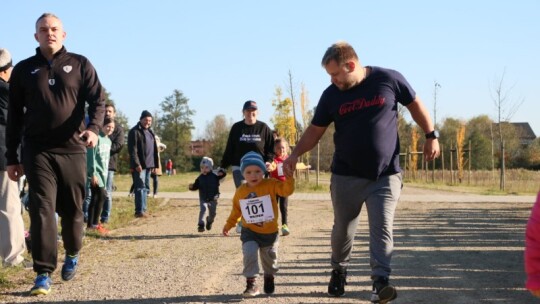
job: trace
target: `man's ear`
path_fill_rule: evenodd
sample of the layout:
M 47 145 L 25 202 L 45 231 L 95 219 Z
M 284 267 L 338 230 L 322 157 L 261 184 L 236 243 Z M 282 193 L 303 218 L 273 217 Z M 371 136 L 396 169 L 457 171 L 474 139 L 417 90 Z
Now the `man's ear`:
M 345 64 L 345 65 L 347 72 L 353 72 L 355 70 L 356 66 L 356 65 L 354 61 L 350 61 Z

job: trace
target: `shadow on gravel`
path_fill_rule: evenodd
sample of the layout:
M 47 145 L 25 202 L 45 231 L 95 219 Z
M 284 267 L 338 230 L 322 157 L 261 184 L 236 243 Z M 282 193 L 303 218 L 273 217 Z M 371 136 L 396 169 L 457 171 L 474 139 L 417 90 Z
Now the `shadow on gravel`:
M 148 240 L 172 239 L 185 239 L 208 238 L 213 238 L 224 237 L 220 234 L 206 234 L 202 233 L 200 234 L 184 234 L 162 235 L 137 235 L 115 236 L 110 236 L 100 237 L 101 239 L 110 240 L 125 240 L 129 241 Z
M 524 236 L 526 223 L 530 212 L 530 208 L 518 208 L 509 204 L 503 208 L 491 209 L 485 206 L 481 208 L 467 208 L 416 210 L 398 210 L 394 225 L 395 250 L 393 256 L 391 281 L 398 289 L 399 298 L 394 303 L 435 303 L 491 303 L 534 303 L 535 299 L 524 288 L 525 275 L 523 261 Z M 298 255 L 298 260 L 281 263 L 280 276 L 303 277 L 315 276 L 324 277 L 324 281 L 310 282 L 314 285 L 320 285 L 321 290 L 325 290 L 330 274 L 330 231 L 318 231 L 316 237 L 308 236 L 311 242 L 309 246 L 298 244 L 292 245 L 288 253 Z M 368 245 L 369 237 L 366 223 L 361 223 L 357 231 L 349 270 L 347 293 L 371 288 Z M 302 259 L 302 253 L 309 253 L 312 258 L 308 260 Z

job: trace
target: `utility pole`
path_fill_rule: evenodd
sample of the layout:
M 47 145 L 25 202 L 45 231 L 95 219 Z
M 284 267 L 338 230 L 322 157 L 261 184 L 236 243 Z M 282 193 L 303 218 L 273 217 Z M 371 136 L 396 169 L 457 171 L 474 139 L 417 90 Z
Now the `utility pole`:
M 434 117 L 434 126 L 436 129 L 437 123 L 437 114 L 436 116 L 437 110 L 437 92 L 438 88 L 441 88 L 441 85 L 436 81 L 434 81 L 434 111 L 433 109 Z

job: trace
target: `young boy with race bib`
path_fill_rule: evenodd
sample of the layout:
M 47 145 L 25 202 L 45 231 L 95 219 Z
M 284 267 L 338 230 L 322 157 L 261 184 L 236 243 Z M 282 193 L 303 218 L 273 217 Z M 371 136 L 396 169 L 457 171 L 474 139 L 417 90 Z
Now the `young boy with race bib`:
M 286 176 L 285 182 L 275 179 L 264 179 L 266 168 L 265 162 L 260 155 L 254 152 L 248 152 L 242 157 L 240 167 L 243 176 L 246 182 L 238 187 L 233 198 L 233 207 L 223 229 L 223 236 L 229 236 L 229 230 L 236 226 L 238 218 L 241 217 L 242 229 L 240 238 L 242 242 L 243 258 L 243 274 L 246 278 L 247 285 L 243 295 L 247 297 L 254 297 L 260 293 L 257 281 L 259 274 L 259 266 L 258 257 L 260 254 L 264 277 L 264 292 L 271 295 L 275 290 L 274 275 L 279 270 L 277 260 L 279 226 L 278 221 L 279 208 L 276 199 L 277 195 L 284 197 L 291 195 L 294 190 L 294 180 L 292 176 Z

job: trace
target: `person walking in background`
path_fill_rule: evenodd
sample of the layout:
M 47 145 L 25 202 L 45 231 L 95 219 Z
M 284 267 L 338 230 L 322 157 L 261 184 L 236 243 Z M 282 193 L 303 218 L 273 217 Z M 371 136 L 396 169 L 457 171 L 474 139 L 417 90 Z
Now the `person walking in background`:
M 130 169 L 132 173 L 132 177 L 134 189 L 135 203 L 135 217 L 142 218 L 147 216 L 147 198 L 149 191 L 149 182 L 151 173 L 159 166 L 158 157 L 158 148 L 154 133 L 150 128 L 152 123 L 152 116 L 150 112 L 144 110 L 141 114 L 139 122 L 128 132 L 128 148 L 130 160 Z
M 524 258 L 525 256 L 525 269 L 527 276 L 526 284 L 525 287 L 536 297 L 540 298 L 540 190 L 537 195 L 536 202 L 531 210 L 531 214 L 526 227 L 526 239 Z
M 173 165 L 173 163 L 171 159 L 168 159 L 166 165 L 166 173 L 168 176 L 172 175 Z
M 236 187 L 240 186 L 243 180 L 242 172 L 240 170 L 240 158 L 248 152 L 253 151 L 262 156 L 264 161 L 269 165 L 274 156 L 273 151 L 274 142 L 272 130 L 263 122 L 257 120 L 258 112 L 257 102 L 249 100 L 244 103 L 242 111 L 244 119 L 235 123 L 231 128 L 224 153 L 222 159 L 220 167 L 225 170 L 230 166 L 232 166 L 233 179 Z
M 116 114 L 116 110 L 114 104 L 107 104 L 106 107 L 105 117 L 111 119 L 114 124 L 114 129 L 113 133 L 108 136 L 111 141 L 110 156 L 108 167 L 106 183 L 106 197 L 101 214 L 101 223 L 108 223 L 111 216 L 112 206 L 112 194 L 114 181 L 114 177 L 117 167 L 118 156 L 122 149 L 124 145 L 125 141 L 124 134 L 124 130 L 122 126 L 115 121 Z
M 114 132 L 115 124 L 113 120 L 109 118 L 105 118 L 102 129 L 99 134 L 97 146 L 87 148 L 87 182 L 92 193 L 88 211 L 87 230 L 95 230 L 102 234 L 107 234 L 108 230 L 103 227 L 102 223 L 100 223 L 100 217 L 104 203 L 106 199 L 106 192 L 105 187 L 107 179 L 107 166 L 109 162 L 110 154 L 112 143 L 108 136 Z
M 287 159 L 288 155 L 289 147 L 288 142 L 283 138 L 276 138 L 274 144 L 274 150 L 275 156 L 273 161 L 269 169 L 270 173 L 270 177 L 278 180 L 285 181 L 285 173 L 283 169 L 283 161 Z M 285 236 L 289 235 L 290 233 L 288 225 L 288 197 L 278 196 L 276 198 L 279 204 L 279 210 L 280 208 L 282 226 L 281 227 L 282 235 Z
M 26 250 L 24 230 L 24 224 L 22 216 L 22 205 L 19 197 L 18 184 L 10 179 L 7 174 L 5 151 L 6 153 L 6 142 L 5 133 L 7 121 L 9 94 L 9 81 L 13 68 L 11 55 L 7 49 L 0 48 L 0 256 L 3 266 L 17 266 L 24 262 L 23 254 Z
M 63 45 L 66 35 L 61 20 L 53 14 L 44 13 L 37 20 L 35 38 L 39 44 L 35 55 L 18 63 L 13 69 L 10 85 L 10 98 L 7 129 L 7 168 L 10 179 L 17 181 L 24 173 L 29 183 L 29 205 L 33 266 L 37 276 L 31 291 L 32 295 L 49 294 L 52 282 L 50 275 L 56 269 L 57 259 L 57 230 L 55 211 L 59 213 L 62 238 L 65 251 L 65 258 L 61 274 L 63 280 L 68 281 L 74 278 L 79 262 L 79 252 L 82 248 L 83 224 L 82 205 L 85 193 L 86 169 L 86 147 L 96 147 L 99 130 L 103 123 L 105 109 L 104 90 L 93 66 L 88 59 L 81 55 L 69 53 Z M 88 106 L 89 123 L 86 127 L 84 121 L 86 103 Z M 22 163 L 19 162 L 18 149 L 22 141 Z
M 275 292 L 274 276 L 279 269 L 277 260 L 278 252 L 278 204 L 276 200 L 277 195 L 284 197 L 291 195 L 294 190 L 294 179 L 288 173 L 284 182 L 276 179 L 263 179 L 267 168 L 262 158 L 257 152 L 248 152 L 241 159 L 241 171 L 245 179 L 246 183 L 237 188 L 233 198 L 233 207 L 222 232 L 224 236 L 228 236 L 230 229 L 237 225 L 237 219 L 241 217 L 243 227 L 240 238 L 242 242 L 243 260 L 243 274 L 246 278 L 246 288 L 243 295 L 247 297 L 254 297 L 260 293 L 257 281 L 259 274 L 259 265 L 258 256 L 260 255 L 264 273 L 264 291 L 267 295 Z
M 158 196 L 159 178 L 162 174 L 162 170 L 160 154 L 162 152 L 166 149 L 166 145 L 160 141 L 160 140 L 159 136 L 155 135 L 155 140 L 157 145 L 158 151 L 157 149 L 158 159 L 158 167 L 157 167 L 152 171 L 151 176 L 153 189 L 153 193 L 152 197 L 155 198 Z
M 217 213 L 217 206 L 220 193 L 219 188 L 221 180 L 226 176 L 226 172 L 220 171 L 214 174 L 213 169 L 214 164 L 212 159 L 208 157 L 203 157 L 200 164 L 201 174 L 196 178 L 195 182 L 188 185 L 189 190 L 194 191 L 199 190 L 200 210 L 198 220 L 198 232 L 204 232 L 205 230 L 211 230 L 215 218 Z M 206 218 L 206 226 L 205 223 L 205 216 L 208 209 L 208 215 Z
M 249 100 L 244 103 L 242 111 L 244 119 L 235 123 L 231 128 L 224 153 L 222 159 L 219 171 L 225 171 L 230 165 L 232 168 L 232 172 L 234 183 L 237 189 L 242 183 L 244 178 L 240 169 L 240 159 L 248 152 L 252 151 L 260 154 L 268 167 L 274 156 L 273 151 L 274 139 L 272 130 L 263 122 L 257 120 L 258 112 L 258 107 L 255 101 Z M 242 229 L 242 224 L 238 218 L 239 221 L 235 232 L 240 233 Z
M 366 203 L 370 233 L 370 258 L 372 286 L 371 301 L 375 303 L 386 303 L 397 297 L 396 288 L 389 283 L 393 245 L 393 223 L 395 210 L 400 196 L 402 185 L 401 170 L 399 166 L 399 155 L 400 149 L 397 129 L 398 103 L 404 105 L 410 112 L 413 119 L 427 133 L 423 152 L 427 162 L 439 156 L 438 134 L 435 130 L 427 110 L 405 78 L 398 71 L 372 66 L 362 66 L 354 49 L 347 42 L 338 42 L 329 47 L 323 57 L 322 64 L 331 79 L 331 85 L 323 92 L 315 111 L 312 121 L 288 158 L 283 162 L 286 172 L 294 172 L 299 156 L 315 147 L 329 125 L 334 122 L 335 128 L 334 141 L 335 147 L 330 188 L 334 214 L 334 223 L 331 236 L 331 264 L 333 269 L 327 292 L 333 296 L 342 296 L 345 292 L 344 287 L 353 246 L 353 242 L 362 206 Z

